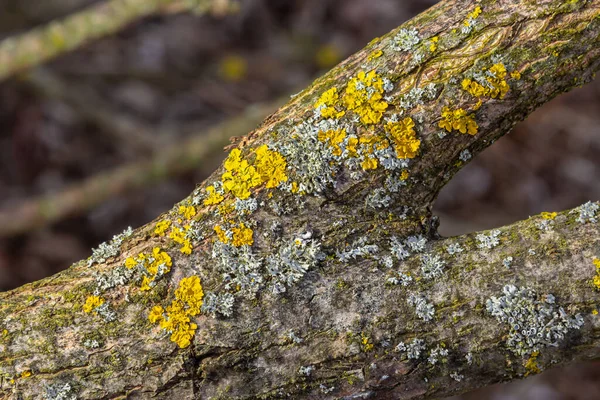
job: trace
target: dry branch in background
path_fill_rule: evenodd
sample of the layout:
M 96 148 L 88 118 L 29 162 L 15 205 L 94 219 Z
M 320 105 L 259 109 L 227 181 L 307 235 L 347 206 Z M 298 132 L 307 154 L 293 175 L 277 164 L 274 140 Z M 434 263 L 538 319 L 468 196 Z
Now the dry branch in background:
M 240 115 L 210 128 L 206 132 L 194 134 L 188 139 L 171 145 L 147 157 L 147 160 L 136 161 L 99 174 L 91 177 L 62 191 L 24 201 L 16 207 L 0 210 L 0 237 L 9 237 L 27 232 L 85 212 L 113 197 L 145 187 L 192 170 L 203 171 L 208 175 L 214 163 L 215 154 L 219 156 L 222 148 L 230 143 L 230 138 L 245 134 L 281 105 L 284 101 L 280 100 L 269 104 L 251 106 Z M 100 116 L 100 111 L 96 110 L 93 116 Z M 154 137 L 154 134 L 149 132 L 148 137 Z
M 134 231 L 126 231 L 62 273 L 0 295 L 0 394 L 7 398 L 139 398 L 357 398 L 404 399 L 445 396 L 532 374 L 551 366 L 600 356 L 600 320 L 596 309 L 600 299 L 599 205 L 591 202 L 569 211 L 543 214 L 496 230 L 440 239 L 430 210 L 438 192 L 460 168 L 540 105 L 560 93 L 589 81 L 599 66 L 600 1 L 451 1 L 442 2 L 359 51 L 300 93 L 242 140 L 219 169 L 187 198 L 153 222 Z

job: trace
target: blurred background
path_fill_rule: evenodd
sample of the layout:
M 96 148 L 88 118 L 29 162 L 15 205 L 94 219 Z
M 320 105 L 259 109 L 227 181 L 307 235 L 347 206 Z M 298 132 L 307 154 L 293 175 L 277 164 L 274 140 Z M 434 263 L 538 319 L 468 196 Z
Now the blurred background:
M 149 222 L 191 192 L 213 170 L 225 155 L 221 150 L 230 135 L 241 136 L 254 128 L 266 113 L 346 57 L 436 2 L 429 0 L 245 0 L 237 6 L 198 16 L 188 12 L 154 15 L 134 23 L 114 35 L 98 40 L 27 73 L 22 73 L 0 83 L 0 290 L 6 290 L 49 276 L 90 255 L 91 249 L 126 228 Z M 563 210 L 600 197 L 600 80 L 550 101 L 469 164 L 443 189 L 434 212 L 441 217 L 441 233 L 448 236 L 507 224 L 543 211 Z M 479 390 L 460 399 L 600 399 L 600 363 L 558 369 L 518 382 Z M 81 10 L 97 0 L 0 0 L 0 38 L 5 38 Z M 222 138 L 209 144 L 201 142 L 208 134 Z

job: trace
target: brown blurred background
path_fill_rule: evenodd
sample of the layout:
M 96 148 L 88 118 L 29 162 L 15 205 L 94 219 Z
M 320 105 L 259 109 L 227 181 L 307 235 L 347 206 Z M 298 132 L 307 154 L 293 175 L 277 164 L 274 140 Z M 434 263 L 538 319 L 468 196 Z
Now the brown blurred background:
M 269 103 L 300 90 L 314 78 L 368 43 L 436 2 L 432 0 L 245 0 L 236 14 L 226 16 L 181 14 L 146 18 L 111 37 L 102 39 L 60 58 L 30 74 L 23 74 L 0 84 L 0 212 L 8 212 L 16 221 L 26 201 L 80 186 L 98 174 L 154 158 L 219 123 L 248 113 L 248 108 L 257 103 Z M 600 82 L 596 81 L 546 104 L 508 135 L 471 162 L 443 190 L 436 204 L 443 235 L 459 234 L 510 223 L 536 213 L 574 207 L 586 201 L 600 199 Z M 135 227 L 150 221 L 184 197 L 217 165 L 224 153 L 211 151 L 211 156 L 191 165 L 177 166 L 158 174 L 133 191 L 119 190 L 98 205 L 47 225 L 42 221 L 16 235 L 0 228 L 0 290 L 7 290 L 50 275 L 91 254 L 91 249 L 131 225 Z M 484 389 L 462 397 L 466 399 L 600 399 L 600 363 L 552 371 L 520 382 Z M 87 0 L 0 0 L 0 37 L 7 37 L 69 14 L 95 2 Z

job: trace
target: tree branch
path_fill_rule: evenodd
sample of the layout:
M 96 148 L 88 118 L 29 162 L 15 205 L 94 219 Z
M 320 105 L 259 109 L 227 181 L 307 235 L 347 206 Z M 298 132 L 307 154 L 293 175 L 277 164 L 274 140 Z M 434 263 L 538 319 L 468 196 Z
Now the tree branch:
M 4 79 L 18 71 L 38 65 L 91 41 L 116 32 L 136 20 L 157 12 L 174 0 L 110 0 L 91 6 L 60 21 L 54 21 L 44 26 L 18 36 L 5 39 L 0 42 L 0 80 Z
M 591 202 L 573 211 L 540 216 L 494 231 L 441 240 L 430 210 L 438 191 L 467 161 L 504 134 L 531 111 L 559 93 L 590 80 L 599 65 L 600 1 L 480 1 L 444 1 L 361 50 L 303 91 L 240 142 L 222 166 L 188 198 L 150 224 L 119 236 L 93 252 L 93 256 L 52 277 L 1 295 L 0 393 L 15 398 L 45 394 L 46 398 L 76 395 L 82 398 L 344 398 L 408 399 L 445 396 L 538 372 L 551 365 L 599 356 L 597 305 L 600 301 L 599 240 L 598 205 Z

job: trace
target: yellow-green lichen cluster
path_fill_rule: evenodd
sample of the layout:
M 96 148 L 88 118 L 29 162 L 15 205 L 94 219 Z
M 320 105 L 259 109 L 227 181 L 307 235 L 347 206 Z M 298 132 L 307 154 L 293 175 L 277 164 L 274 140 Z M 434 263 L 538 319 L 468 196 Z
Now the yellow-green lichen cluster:
M 175 298 L 165 310 L 161 305 L 154 306 L 148 316 L 148 320 L 152 323 L 158 323 L 161 327 L 171 334 L 171 341 L 175 342 L 181 349 L 189 346 L 197 328 L 197 324 L 193 323 L 190 318 L 196 316 L 200 313 L 203 302 L 204 293 L 199 276 L 191 276 L 181 279 L 178 287 L 175 292 Z
M 466 110 L 459 108 L 453 110 L 448 107 L 444 107 L 441 114 L 441 119 L 438 125 L 439 127 L 444 129 L 449 132 L 456 130 L 464 134 L 474 135 L 477 134 L 478 126 L 474 118 L 473 114 L 468 114 Z

